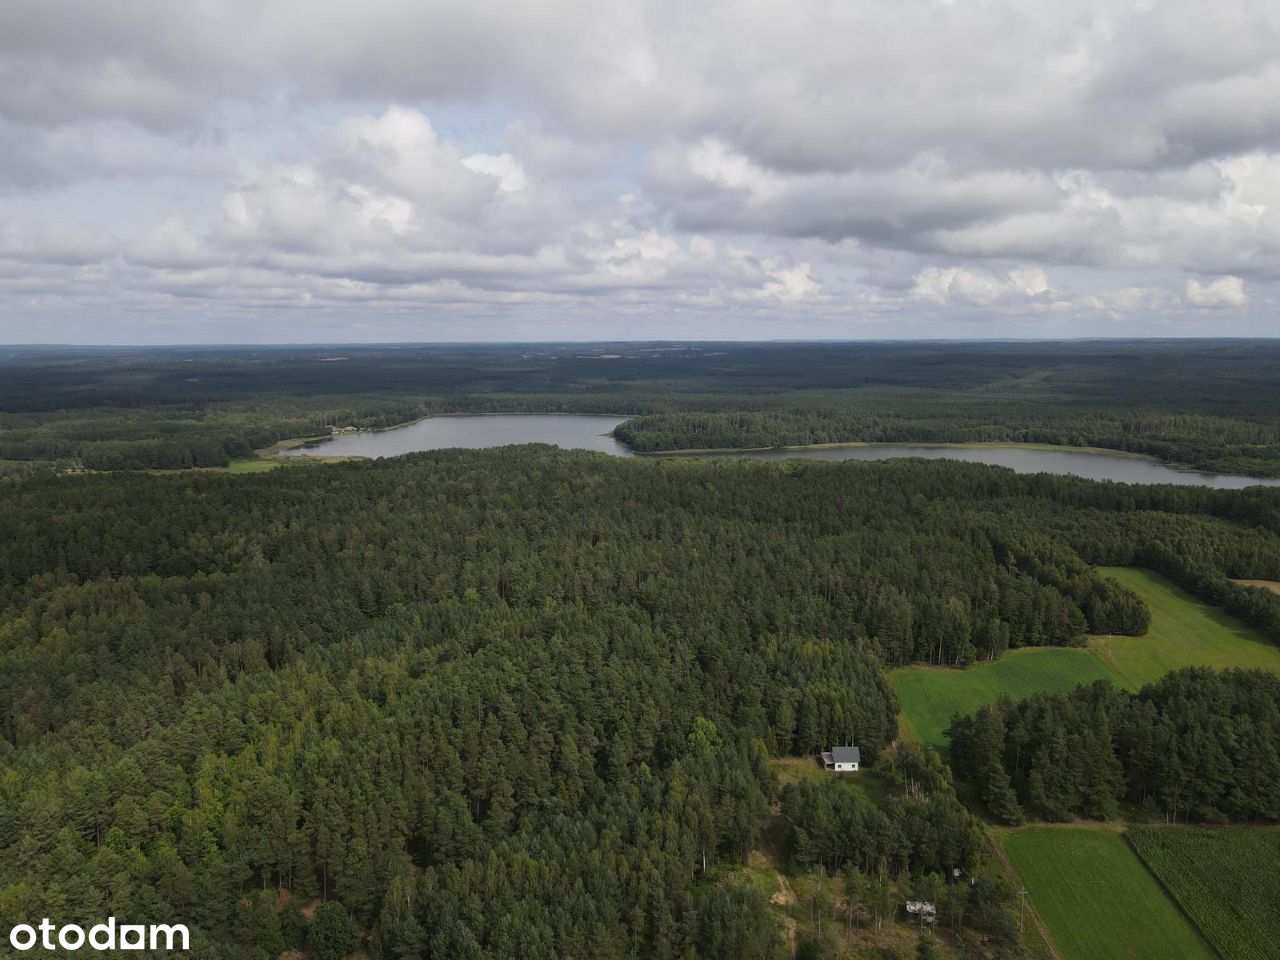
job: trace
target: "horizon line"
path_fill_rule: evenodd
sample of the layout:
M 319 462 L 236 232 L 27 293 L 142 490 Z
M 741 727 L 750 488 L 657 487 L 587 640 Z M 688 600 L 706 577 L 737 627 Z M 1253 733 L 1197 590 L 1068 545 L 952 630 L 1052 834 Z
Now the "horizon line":
M 864 338 L 813 338 L 725 339 L 648 338 L 642 339 L 486 340 L 414 340 L 380 341 L 338 340 L 245 342 L 241 341 L 137 342 L 120 343 L 100 342 L 38 342 L 0 343 L 0 350 L 65 349 L 116 349 L 265 348 L 308 347 L 313 348 L 360 347 L 490 347 L 513 346 L 538 347 L 564 346 L 672 344 L 705 345 L 904 344 L 1027 344 L 1115 343 L 1280 342 L 1280 336 L 1218 335 L 1214 336 L 1093 336 L 1046 338 L 986 337 Z

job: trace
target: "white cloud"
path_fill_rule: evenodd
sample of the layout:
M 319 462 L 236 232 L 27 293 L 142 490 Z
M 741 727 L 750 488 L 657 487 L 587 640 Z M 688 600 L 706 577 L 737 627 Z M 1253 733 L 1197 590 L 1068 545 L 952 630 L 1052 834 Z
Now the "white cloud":
M 1224 276 L 1203 284 L 1191 277 L 1187 280 L 1185 290 L 1186 301 L 1196 307 L 1244 307 L 1249 303 L 1242 279 L 1234 276 Z
M 506 191 L 522 191 L 528 182 L 521 164 L 508 153 L 498 155 L 490 154 L 473 154 L 462 159 L 462 165 L 470 170 L 496 178 L 500 189 Z
M 813 297 L 819 293 L 821 285 L 813 275 L 809 263 L 802 263 L 793 267 L 772 269 L 770 279 L 764 284 L 763 291 L 765 295 L 786 302 L 797 302 Z
M 1003 273 L 964 267 L 930 267 L 916 275 L 912 296 L 940 305 L 955 303 L 973 306 L 990 306 L 1010 301 L 1021 302 L 1038 299 L 1049 300 L 1053 295 L 1044 271 L 1038 268 L 1016 269 Z
M 1118 317 L 1139 314 L 1149 314 L 1167 311 L 1178 306 L 1177 297 L 1164 288 L 1158 287 L 1123 287 L 1085 296 L 1080 299 L 1080 305 L 1087 310 L 1096 310 Z
M 114 287 L 122 301 L 179 305 L 197 302 L 253 310 L 363 304 L 376 309 L 467 304 L 487 308 L 587 302 L 625 308 L 675 306 L 711 311 L 754 302 L 793 303 L 814 296 L 820 287 L 809 266 L 695 235 L 677 235 L 654 221 L 646 204 L 627 192 L 605 207 L 595 192 L 579 197 L 564 181 L 530 179 L 514 154 L 464 154 L 453 141 L 437 134 L 425 114 L 399 106 L 377 115 L 350 116 L 337 123 L 332 134 L 309 142 L 307 156 L 275 162 L 249 174 L 224 195 L 207 229 L 175 215 L 122 245 L 103 229 L 73 224 L 11 223 L 0 234 L 0 256 L 71 266 L 111 261 L 99 276 L 61 274 L 66 299 L 89 303 Z M 9 289 L 29 299 L 32 288 L 15 280 Z M 59 284 L 54 270 L 41 287 Z

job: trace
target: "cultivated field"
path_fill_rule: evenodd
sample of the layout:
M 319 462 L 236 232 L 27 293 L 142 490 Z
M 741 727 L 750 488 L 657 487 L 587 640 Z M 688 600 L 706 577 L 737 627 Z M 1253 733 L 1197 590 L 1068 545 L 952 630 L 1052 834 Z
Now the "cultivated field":
M 1280 673 L 1280 647 L 1268 642 L 1250 628 L 1217 609 L 1199 601 L 1164 578 L 1150 571 L 1130 568 L 1102 568 L 1102 572 L 1114 578 L 1140 595 L 1151 610 L 1151 626 L 1144 637 L 1092 638 L 1090 647 L 1112 671 L 1119 685 L 1135 689 L 1158 679 L 1171 670 L 1191 666 L 1260 668 Z
M 1051 826 L 1037 826 L 999 832 L 999 839 L 1064 960 L 1213 960 L 1213 955 L 1194 928 L 1144 866 L 1120 833 L 1105 829 Z
M 1280 860 L 1280 830 L 1245 827 L 1217 828 L 1134 826 L 1127 835 L 1138 854 L 1224 960 L 1269 960 L 1280 953 L 1280 878 L 1275 869 Z
M 1015 650 L 992 662 L 984 662 L 965 669 L 913 666 L 892 671 L 891 678 L 902 705 L 904 731 L 941 750 L 948 744 L 945 732 L 955 714 L 968 714 L 1003 695 L 1017 700 L 1040 692 L 1067 692 L 1079 685 L 1111 677 L 1109 670 L 1089 651 L 1084 649 L 1041 647 Z

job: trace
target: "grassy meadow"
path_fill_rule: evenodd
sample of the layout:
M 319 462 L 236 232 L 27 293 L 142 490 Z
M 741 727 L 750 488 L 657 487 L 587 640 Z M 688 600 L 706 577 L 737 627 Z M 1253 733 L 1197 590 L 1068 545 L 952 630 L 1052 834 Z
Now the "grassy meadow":
M 1275 869 L 1280 860 L 1280 829 L 1249 827 L 1204 828 L 1185 826 L 1135 826 L 1127 835 L 1137 854 L 1224 960 L 1265 960 L 1276 957 L 1280 936 L 1280 878 Z
M 1157 882 L 1119 832 L 1095 827 L 1034 826 L 999 832 L 999 842 L 1024 883 L 1033 907 L 1047 928 L 1063 960 L 1213 960 L 1214 956 L 1195 929 Z
M 1191 666 L 1260 668 L 1280 673 L 1280 648 L 1261 637 L 1257 632 L 1218 609 L 1203 603 L 1153 571 L 1128 568 L 1100 568 L 1103 572 L 1140 595 L 1151 611 L 1151 626 L 1144 637 L 1092 638 L 1090 648 L 1107 666 L 1120 686 L 1135 689 L 1152 682 L 1174 669 Z
M 226 469 L 231 474 L 242 474 L 266 472 L 279 467 L 283 465 L 282 461 L 257 458 L 249 458 L 238 460 L 233 460 Z
M 1079 685 L 1112 677 L 1110 671 L 1091 651 L 1079 648 L 1037 647 L 1009 651 L 998 660 L 977 664 L 963 670 L 940 667 L 912 666 L 892 671 L 892 681 L 902 705 L 904 733 L 939 749 L 947 745 L 946 730 L 955 714 L 968 714 L 1002 696 L 1018 699 L 1042 692 L 1068 692 Z
M 902 705 L 902 732 L 942 750 L 947 746 L 945 732 L 955 713 L 967 714 L 1003 695 L 1016 700 L 1038 693 L 1067 692 L 1082 684 L 1105 678 L 1122 687 L 1135 690 L 1176 669 L 1189 666 L 1261 668 L 1280 674 L 1280 648 L 1264 639 L 1251 628 L 1219 610 L 1201 602 L 1153 571 L 1127 568 L 1101 568 L 1103 572 L 1138 593 L 1151 610 L 1151 626 L 1144 637 L 1091 637 L 1087 649 L 1052 647 L 1023 648 L 1009 652 L 995 662 L 984 662 L 962 669 L 918 665 L 897 669 L 889 674 Z

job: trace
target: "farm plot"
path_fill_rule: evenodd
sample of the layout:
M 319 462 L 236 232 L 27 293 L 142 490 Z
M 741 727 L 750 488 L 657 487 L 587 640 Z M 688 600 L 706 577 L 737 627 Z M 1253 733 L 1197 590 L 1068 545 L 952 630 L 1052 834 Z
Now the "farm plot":
M 1272 828 L 1237 827 L 1219 828 L 1136 826 L 1131 828 L 1127 836 L 1140 857 L 1224 960 L 1272 960 L 1280 954 L 1280 877 L 1275 868 L 1280 861 L 1280 831 Z
M 1000 842 L 1026 888 L 1028 895 L 1064 960 L 1212 960 L 1213 956 L 1203 940 L 1118 832 L 1090 827 L 1037 826 L 999 832 Z

